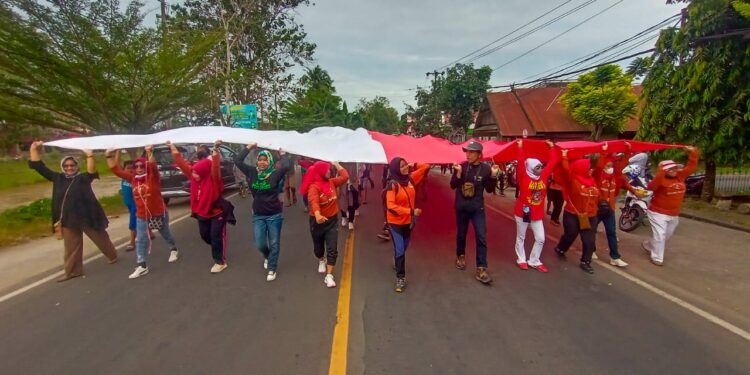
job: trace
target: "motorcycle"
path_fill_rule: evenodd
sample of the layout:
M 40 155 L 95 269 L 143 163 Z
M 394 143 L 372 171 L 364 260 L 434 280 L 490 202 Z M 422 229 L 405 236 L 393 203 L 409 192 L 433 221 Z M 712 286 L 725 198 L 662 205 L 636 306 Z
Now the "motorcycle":
M 627 193 L 625 202 L 621 209 L 621 214 L 618 223 L 618 227 L 623 231 L 630 232 L 636 229 L 643 224 L 646 217 L 646 211 L 653 194 L 652 192 L 645 190 L 648 182 L 645 176 L 641 175 L 639 168 L 633 168 L 630 165 L 623 170 L 623 174 L 631 178 L 630 184 L 637 189 L 644 191 L 646 193 L 639 196 L 630 192 Z

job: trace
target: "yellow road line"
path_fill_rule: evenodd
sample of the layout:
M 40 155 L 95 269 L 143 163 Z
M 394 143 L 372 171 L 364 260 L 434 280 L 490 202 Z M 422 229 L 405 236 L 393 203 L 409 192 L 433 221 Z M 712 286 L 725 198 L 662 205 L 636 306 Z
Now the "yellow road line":
M 333 375 L 346 374 L 347 364 L 347 356 L 349 329 L 349 314 L 352 278 L 353 257 L 355 232 L 351 231 L 347 239 L 342 272 L 339 287 L 339 293 L 336 318 L 336 323 L 333 336 L 329 369 L 329 375 Z

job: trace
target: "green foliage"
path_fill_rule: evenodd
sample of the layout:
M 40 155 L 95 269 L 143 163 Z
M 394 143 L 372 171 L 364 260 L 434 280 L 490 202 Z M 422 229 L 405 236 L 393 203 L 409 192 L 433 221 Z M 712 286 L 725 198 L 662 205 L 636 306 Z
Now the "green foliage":
M 370 130 L 372 130 L 387 134 L 397 134 L 401 132 L 401 126 L 397 110 L 391 106 L 389 100 L 384 97 L 378 96 L 371 100 L 361 99 L 359 104 L 355 112 L 352 116 L 351 127 L 356 128 L 361 127 Z
M 744 0 L 737 0 L 732 2 L 732 4 L 736 11 L 742 15 L 743 17 L 748 18 L 750 19 L 750 1 Z
M 633 94 L 631 85 L 632 77 L 623 73 L 621 68 L 616 65 L 607 65 L 598 68 L 592 72 L 581 75 L 577 81 L 569 84 L 566 93 L 561 96 L 560 100 L 569 115 L 578 122 L 592 128 L 592 139 L 598 140 L 605 131 L 616 133 L 621 132 L 627 122 L 635 113 L 638 98 Z
M 38 218 L 45 218 L 50 221 L 52 216 L 51 203 L 51 198 L 43 198 L 35 201 L 28 205 L 18 207 L 6 210 L 0 213 L 0 220 L 5 221 L 13 220 L 27 222 L 31 221 Z
M 121 12 L 118 0 L 74 0 L 47 4 L 31 0 L 9 0 L 0 4 L 0 118 L 14 124 L 33 125 L 81 131 L 85 129 L 112 132 L 132 132 L 148 130 L 154 125 L 171 117 L 177 110 L 205 100 L 204 81 L 196 79 L 211 57 L 208 52 L 216 41 L 216 35 L 208 35 L 202 38 L 192 38 L 189 45 L 182 43 L 186 39 L 178 33 L 161 33 L 142 26 L 141 3 L 133 1 Z
M 663 31 L 657 43 L 653 66 L 644 81 L 643 98 L 645 102 L 641 117 L 642 125 L 638 136 L 645 140 L 696 145 L 700 148 L 709 180 L 704 186 L 704 198 L 708 199 L 713 193 L 713 179 L 717 165 L 728 165 L 742 163 L 750 159 L 750 66 L 750 44 L 740 36 L 706 39 L 701 38 L 750 27 L 750 21 L 737 13 L 730 0 L 693 0 L 688 6 L 688 17 L 684 27 Z
M 492 71 L 487 65 L 480 68 L 474 68 L 473 64 L 457 64 L 447 69 L 445 76 L 439 76 L 432 83 L 430 89 L 418 88 L 415 96 L 417 107 L 407 106 L 406 114 L 415 119 L 415 130 L 418 135 L 428 135 L 445 136 L 451 132 L 451 128 L 455 131 L 464 132 L 473 121 L 474 112 L 478 111 L 489 87 L 489 81 Z M 443 114 L 449 114 L 450 122 L 450 127 L 442 127 Z
M 279 96 L 283 99 L 290 91 L 293 78 L 289 71 L 292 66 L 311 62 L 316 45 L 306 40 L 307 35 L 301 25 L 296 23 L 297 8 L 308 5 L 309 0 L 189 0 L 171 7 L 175 15 L 167 20 L 168 30 L 183 30 L 189 35 L 209 35 L 213 33 L 221 34 L 220 42 L 214 44 L 210 52 L 213 59 L 202 75 L 211 80 L 207 90 L 211 100 L 200 108 L 201 117 L 206 117 L 209 113 L 217 118 L 219 105 L 223 100 L 235 103 L 254 103 L 262 107 L 274 107 Z
M 343 100 L 335 94 L 335 89 L 330 75 L 322 68 L 317 66 L 307 70 L 305 75 L 300 78 L 293 98 L 284 102 L 281 109 L 280 120 L 281 128 L 287 130 L 295 130 L 303 132 L 319 126 L 343 126 L 347 121 L 347 115 L 343 108 Z

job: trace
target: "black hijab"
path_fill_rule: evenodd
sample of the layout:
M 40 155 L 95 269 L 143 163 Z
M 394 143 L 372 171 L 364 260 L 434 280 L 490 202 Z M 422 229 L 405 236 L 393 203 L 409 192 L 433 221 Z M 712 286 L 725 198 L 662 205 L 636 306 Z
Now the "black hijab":
M 403 158 L 399 157 L 394 157 L 390 162 L 388 168 L 392 179 L 397 181 L 400 185 L 406 186 L 409 182 L 410 177 L 408 173 L 405 175 L 401 173 L 401 169 L 400 164 Z

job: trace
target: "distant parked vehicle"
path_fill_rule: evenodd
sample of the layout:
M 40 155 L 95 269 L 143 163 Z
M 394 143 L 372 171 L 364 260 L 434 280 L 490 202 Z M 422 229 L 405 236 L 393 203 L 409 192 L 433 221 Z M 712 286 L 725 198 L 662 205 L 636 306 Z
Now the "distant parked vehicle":
M 690 176 L 686 178 L 685 182 L 686 188 L 686 194 L 700 195 L 702 193 L 703 185 L 705 181 L 705 174 L 696 174 Z

